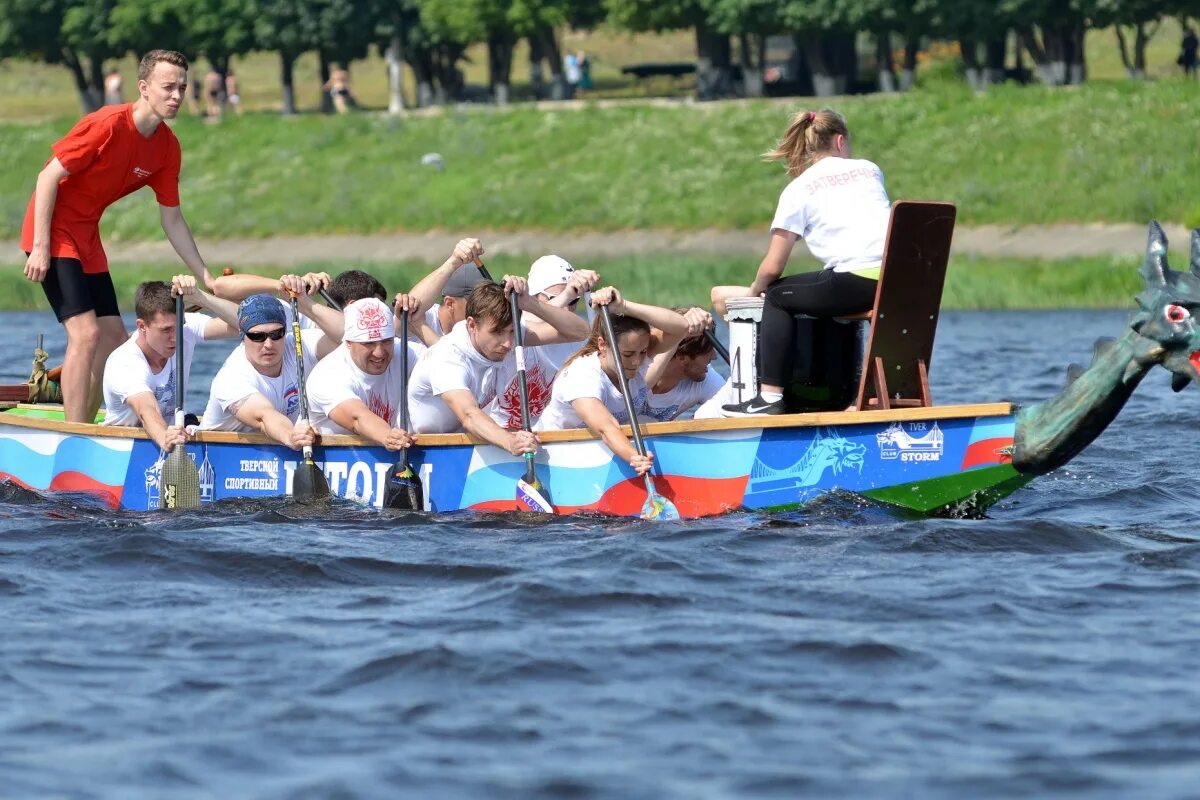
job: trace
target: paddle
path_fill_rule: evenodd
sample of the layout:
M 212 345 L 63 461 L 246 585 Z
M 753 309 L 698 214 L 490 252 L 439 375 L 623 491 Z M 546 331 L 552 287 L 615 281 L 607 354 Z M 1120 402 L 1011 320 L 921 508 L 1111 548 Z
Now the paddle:
M 647 454 L 630 393 L 611 319 L 611 315 L 607 305 L 601 305 L 600 312 L 605 334 L 612 355 L 620 389 L 624 398 L 634 442 L 638 453 L 643 456 Z M 644 476 L 648 497 L 642 509 L 641 518 L 649 520 L 679 520 L 681 515 L 671 501 L 657 493 L 650 472 L 646 472 Z
M 481 259 L 477 258 L 473 262 L 483 278 L 490 282 L 495 282 Z
M 191 509 L 200 507 L 200 490 L 198 470 L 194 462 L 187 454 L 184 444 L 177 444 L 163 462 L 160 479 L 160 509 Z M 185 318 L 183 295 L 177 295 L 176 300 L 175 406 L 175 425 L 182 428 L 184 424 L 184 332 Z
M 725 347 L 711 330 L 706 330 L 704 334 L 706 338 L 710 341 L 719 356 L 728 364 L 730 363 L 730 355 L 727 348 Z
M 293 497 L 298 500 L 305 500 L 329 497 L 330 491 L 329 486 L 323 471 L 314 461 L 312 445 L 304 445 L 302 453 L 304 458 L 297 466 L 293 476 Z M 299 312 L 296 295 L 292 293 L 290 298 L 292 314 L 292 332 L 295 344 L 297 363 L 297 382 L 299 391 L 301 412 L 299 423 L 305 426 L 309 425 L 309 411 L 306 390 L 304 361 Z
M 524 477 L 517 480 L 516 499 L 519 506 L 527 510 L 550 514 L 555 513 L 548 491 L 537 476 L 533 453 L 525 453 L 526 469 Z M 517 369 L 520 404 L 523 430 L 527 432 L 531 431 L 527 378 L 526 374 L 522 330 L 518 295 L 514 290 L 510 295 L 515 341 L 515 358 Z
M 329 293 L 324 287 L 319 289 L 319 293 L 330 307 L 338 311 L 343 311 L 342 307 Z
M 424 510 L 423 485 L 411 468 L 408 459 L 408 448 L 400 450 L 400 456 L 388 471 L 385 481 L 383 507 L 391 509 L 419 511 Z M 401 393 L 400 403 L 401 427 L 409 431 L 408 400 L 407 396 L 408 356 L 408 312 L 400 309 L 401 337 L 401 366 L 405 379 L 405 392 Z

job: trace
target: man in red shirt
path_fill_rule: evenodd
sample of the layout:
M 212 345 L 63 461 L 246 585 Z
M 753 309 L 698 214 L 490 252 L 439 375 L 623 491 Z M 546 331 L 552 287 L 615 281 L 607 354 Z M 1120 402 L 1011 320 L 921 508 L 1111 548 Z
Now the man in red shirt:
M 55 313 L 67 332 L 67 346 L 61 381 L 67 421 L 92 422 L 99 404 L 104 364 L 109 354 L 127 339 L 98 229 L 103 210 L 119 199 L 149 184 L 158 198 L 162 228 L 181 259 L 208 288 L 213 284 L 179 206 L 178 183 L 181 159 L 179 141 L 164 120 L 174 119 L 186 94 L 188 61 L 176 51 L 152 50 L 141 59 L 138 71 L 139 98 L 135 103 L 108 106 L 81 119 L 67 135 L 52 146 L 53 156 L 41 172 L 22 227 L 22 247 L 28 255 L 24 273 L 30 281 L 40 282 Z

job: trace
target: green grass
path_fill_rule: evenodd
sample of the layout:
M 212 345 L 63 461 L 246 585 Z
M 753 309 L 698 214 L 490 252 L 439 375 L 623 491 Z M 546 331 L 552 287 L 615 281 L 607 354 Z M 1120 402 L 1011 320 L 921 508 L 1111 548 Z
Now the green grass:
M 949 309 L 1027 309 L 1071 307 L 1088 308 L 1133 308 L 1133 297 L 1140 289 L 1137 260 L 1120 261 L 1100 258 L 1061 262 L 1034 262 L 985 259 L 953 262 L 948 271 L 942 307 Z M 751 261 L 740 262 L 724 258 L 674 257 L 617 259 L 586 264 L 600 272 L 604 283 L 616 285 L 630 298 L 667 305 L 695 304 L 707 307 L 709 290 L 714 285 L 748 283 L 757 265 Z M 48 307 L 40 288 L 26 281 L 18 269 L 0 270 L 0 309 L 43 309 Z M 134 289 L 141 280 L 169 279 L 171 272 L 158 265 L 121 265 L 113 274 L 122 308 L 131 309 Z M 432 265 L 408 262 L 365 266 L 392 292 L 410 288 Z M 489 269 L 498 277 L 504 273 L 524 274 L 528 267 L 527 260 L 498 256 L 488 260 Z M 305 268 L 335 273 L 354 265 L 314 263 Z M 270 270 L 254 270 L 263 274 L 279 274 Z
M 211 126 L 186 118 L 175 125 L 184 146 L 183 198 L 186 215 L 200 237 L 291 233 L 506 229 L 766 228 L 785 178 L 781 169 L 758 158 L 786 125 L 791 104 L 758 102 L 689 107 L 616 107 L 547 113 L 524 109 L 403 119 L 378 115 L 277 117 L 257 113 Z M 982 96 L 957 87 L 918 91 L 904 96 L 847 98 L 837 105 L 849 116 L 857 153 L 881 163 L 893 198 L 935 198 L 958 203 L 960 223 L 1144 222 L 1150 218 L 1200 224 L 1200 202 L 1193 186 L 1200 171 L 1200 131 L 1191 112 L 1200 96 L 1200 84 L 1173 80 L 1141 84 L 1099 82 L 1073 89 L 998 87 Z M 16 237 L 37 172 L 53 142 L 70 124 L 67 119 L 35 125 L 0 125 L 0 161 L 10 166 L 0 177 L 0 237 Z M 110 209 L 105 234 L 122 240 L 161 237 L 151 195 L 143 193 Z M 421 156 L 433 150 L 444 155 L 444 173 L 420 165 Z

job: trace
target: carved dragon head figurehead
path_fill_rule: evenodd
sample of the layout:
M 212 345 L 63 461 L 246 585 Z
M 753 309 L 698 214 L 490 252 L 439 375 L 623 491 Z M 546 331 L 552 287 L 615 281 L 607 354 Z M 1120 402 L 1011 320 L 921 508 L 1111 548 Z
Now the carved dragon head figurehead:
M 1173 372 L 1172 387 L 1177 393 L 1193 381 L 1200 383 L 1200 294 L 1200 228 L 1192 232 L 1189 272 L 1172 271 L 1167 262 L 1167 238 L 1158 222 L 1150 222 L 1146 256 L 1140 271 L 1146 288 L 1136 297 L 1140 310 L 1131 321 L 1131 328 L 1149 342 L 1142 355 Z

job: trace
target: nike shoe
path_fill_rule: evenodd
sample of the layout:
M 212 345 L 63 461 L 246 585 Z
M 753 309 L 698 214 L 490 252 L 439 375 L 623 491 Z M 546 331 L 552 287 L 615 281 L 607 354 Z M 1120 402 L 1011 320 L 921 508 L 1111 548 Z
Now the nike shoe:
M 778 415 L 786 413 L 784 401 L 782 399 L 772 402 L 765 402 L 760 395 L 738 404 L 722 405 L 722 414 L 726 417 L 747 417 L 765 415 Z

